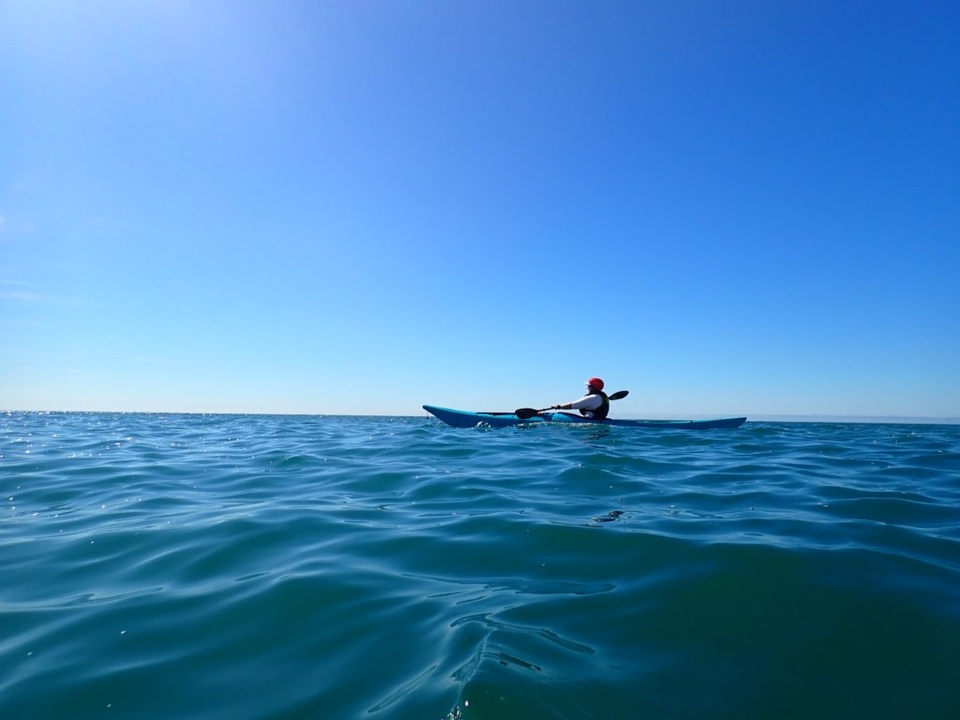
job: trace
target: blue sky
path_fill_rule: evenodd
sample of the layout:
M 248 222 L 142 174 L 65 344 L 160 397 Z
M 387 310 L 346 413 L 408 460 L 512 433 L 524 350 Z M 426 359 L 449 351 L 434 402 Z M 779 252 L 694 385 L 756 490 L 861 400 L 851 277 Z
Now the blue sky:
M 184 0 L 0 1 L 0 409 L 421 414 L 421 403 L 490 410 L 568 401 L 592 374 L 631 394 L 615 406 L 621 416 L 800 415 L 960 417 L 960 3 L 761 0 L 588 2 L 520 0 L 302 1 Z

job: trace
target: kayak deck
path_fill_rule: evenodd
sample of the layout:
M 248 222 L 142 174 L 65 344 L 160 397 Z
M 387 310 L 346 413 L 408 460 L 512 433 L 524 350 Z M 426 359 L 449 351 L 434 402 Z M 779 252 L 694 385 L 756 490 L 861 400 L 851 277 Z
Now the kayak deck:
M 467 428 L 480 426 L 489 427 L 501 427 L 548 422 L 554 422 L 574 424 L 598 424 L 622 427 L 685 429 L 715 429 L 739 427 L 746 421 L 747 417 L 722 418 L 702 420 L 649 420 L 615 419 L 598 420 L 564 412 L 549 412 L 526 419 L 521 419 L 513 412 L 499 413 L 464 411 L 424 404 L 423 409 L 445 423 L 454 427 Z

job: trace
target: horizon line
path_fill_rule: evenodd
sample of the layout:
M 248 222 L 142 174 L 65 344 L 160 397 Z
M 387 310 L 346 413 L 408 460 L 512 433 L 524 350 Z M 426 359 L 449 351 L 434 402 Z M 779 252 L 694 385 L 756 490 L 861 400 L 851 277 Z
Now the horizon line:
M 747 422 L 816 423 L 828 423 L 845 424 L 854 423 L 877 424 L 940 424 L 949 425 L 960 424 L 960 416 L 886 415 L 762 413 L 754 415 L 746 414 Z M 229 411 L 134 410 L 42 410 L 2 409 L 0 413 L 5 415 L 22 414 L 103 414 L 190 415 L 255 416 L 403 418 L 414 418 L 429 417 L 429 414 L 391 414 L 369 413 Z M 689 420 L 728 417 L 728 415 L 719 415 L 693 416 L 685 413 L 671 419 Z M 633 415 L 623 415 L 621 419 L 663 419 Z

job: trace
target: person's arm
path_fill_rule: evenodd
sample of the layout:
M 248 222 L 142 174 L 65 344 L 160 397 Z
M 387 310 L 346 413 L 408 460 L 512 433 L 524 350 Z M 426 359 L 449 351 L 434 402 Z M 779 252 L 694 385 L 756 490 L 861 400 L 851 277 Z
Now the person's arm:
M 578 400 L 554 406 L 552 409 L 567 410 L 577 409 L 592 410 L 599 408 L 602 403 L 602 399 L 596 395 L 587 395 Z

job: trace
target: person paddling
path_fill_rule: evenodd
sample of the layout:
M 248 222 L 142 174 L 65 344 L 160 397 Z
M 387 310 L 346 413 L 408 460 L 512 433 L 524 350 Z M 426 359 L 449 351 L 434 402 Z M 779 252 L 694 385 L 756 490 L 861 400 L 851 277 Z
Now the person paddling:
M 566 403 L 552 406 L 549 410 L 556 410 L 577 409 L 583 416 L 601 420 L 607 419 L 610 405 L 608 396 L 603 391 L 604 381 L 596 376 L 586 382 L 587 388 L 587 394 L 580 399 Z

